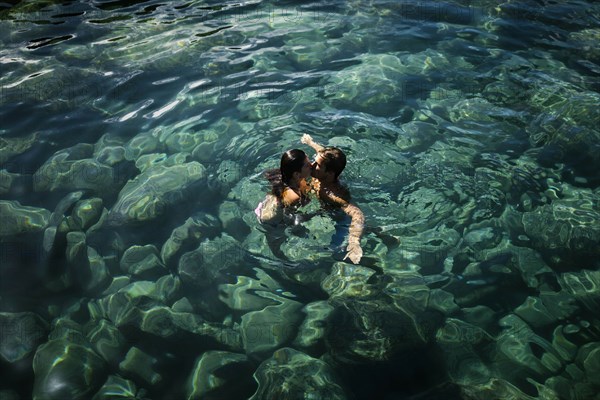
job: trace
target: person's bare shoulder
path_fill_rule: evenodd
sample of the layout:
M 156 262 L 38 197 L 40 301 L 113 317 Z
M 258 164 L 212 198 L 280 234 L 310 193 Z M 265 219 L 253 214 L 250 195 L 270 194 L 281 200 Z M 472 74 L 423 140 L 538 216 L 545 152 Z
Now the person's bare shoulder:
M 350 195 L 348 190 L 344 186 L 337 184 L 333 185 L 329 185 L 321 188 L 321 195 L 322 199 L 339 207 L 343 207 L 348 205 L 350 201 Z
M 285 189 L 282 195 L 282 202 L 285 208 L 293 205 L 297 203 L 300 199 L 300 196 L 292 190 L 290 189 Z

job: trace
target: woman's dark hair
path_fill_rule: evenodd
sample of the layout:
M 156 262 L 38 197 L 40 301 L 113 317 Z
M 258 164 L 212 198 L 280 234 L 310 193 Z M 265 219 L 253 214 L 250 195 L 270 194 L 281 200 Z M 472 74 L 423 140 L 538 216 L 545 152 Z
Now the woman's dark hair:
M 265 174 L 266 177 L 272 185 L 272 193 L 279 198 L 281 198 L 284 188 L 288 186 L 293 177 L 293 173 L 301 171 L 307 157 L 304 151 L 297 149 L 287 150 L 282 156 L 279 169 L 268 170 Z

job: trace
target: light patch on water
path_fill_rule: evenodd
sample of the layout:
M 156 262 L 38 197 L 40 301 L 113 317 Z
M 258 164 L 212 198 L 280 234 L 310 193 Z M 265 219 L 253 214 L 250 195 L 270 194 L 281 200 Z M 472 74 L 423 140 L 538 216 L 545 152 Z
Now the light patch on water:
M 146 114 L 145 117 L 155 119 L 159 118 L 168 112 L 174 109 L 177 105 L 181 103 L 181 100 L 175 100 L 160 109 L 150 114 L 150 115 Z

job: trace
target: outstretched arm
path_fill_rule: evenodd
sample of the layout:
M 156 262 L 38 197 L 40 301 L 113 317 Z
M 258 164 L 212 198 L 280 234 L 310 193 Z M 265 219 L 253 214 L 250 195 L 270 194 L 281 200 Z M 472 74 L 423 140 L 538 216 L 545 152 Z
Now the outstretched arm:
M 363 253 L 360 243 L 360 239 L 362 235 L 364 227 L 364 216 L 361 210 L 356 206 L 350 203 L 341 209 L 352 218 L 349 230 L 347 253 L 344 259 L 348 258 L 355 264 L 359 263 Z
M 301 143 L 306 144 L 313 148 L 317 153 L 323 150 L 324 148 L 323 146 L 315 142 L 312 137 L 308 134 L 304 134 L 301 139 Z
M 346 201 L 346 200 L 337 195 L 330 190 L 327 190 L 323 193 L 326 198 L 326 200 L 341 207 L 344 212 L 351 217 L 351 222 L 349 230 L 347 253 L 344 259 L 349 258 L 354 264 L 358 264 L 363 255 L 362 249 L 360 245 L 360 241 L 364 228 L 364 215 L 360 209 L 355 205 Z

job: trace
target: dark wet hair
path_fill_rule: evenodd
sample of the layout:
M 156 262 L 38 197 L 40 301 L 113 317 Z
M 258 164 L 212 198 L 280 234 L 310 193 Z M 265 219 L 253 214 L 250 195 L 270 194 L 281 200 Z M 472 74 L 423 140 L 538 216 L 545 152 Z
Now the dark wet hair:
M 300 172 L 304 165 L 306 157 L 307 157 L 304 151 L 297 149 L 287 150 L 282 156 L 279 169 L 268 170 L 265 174 L 266 178 L 272 183 L 272 193 L 279 198 L 281 198 L 283 191 L 289 184 L 292 178 L 294 172 Z
M 329 147 L 321 150 L 317 153 L 323 158 L 323 164 L 327 172 L 328 171 L 332 171 L 337 179 L 346 166 L 346 157 L 342 150 L 338 148 L 334 147 Z

